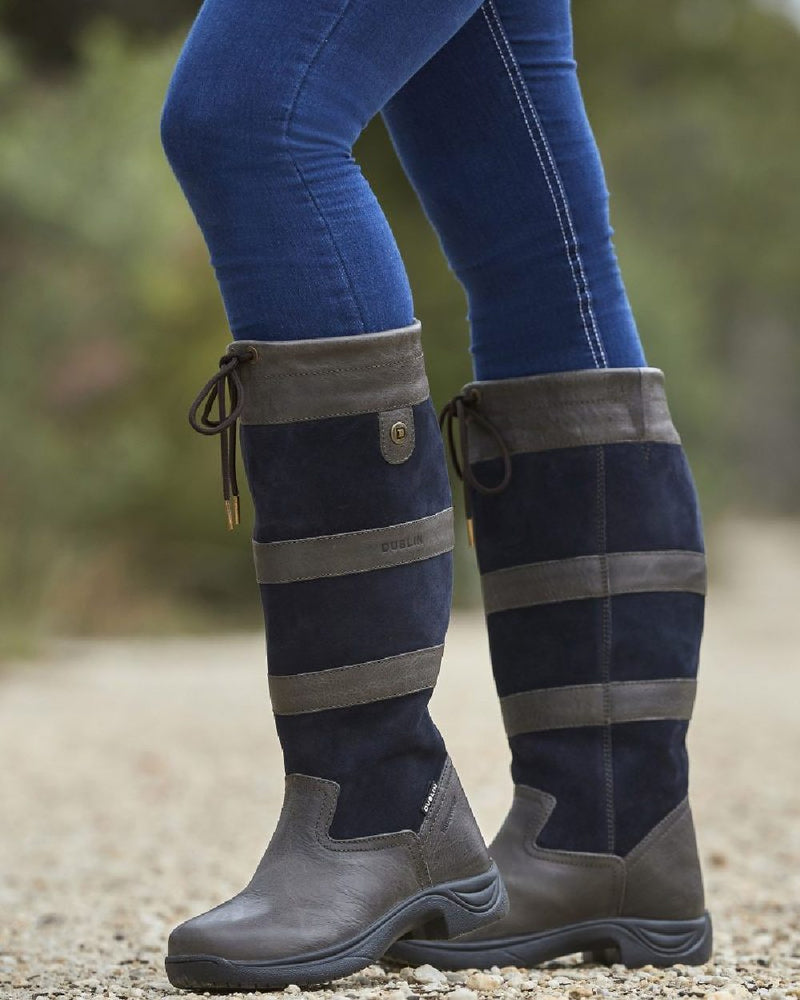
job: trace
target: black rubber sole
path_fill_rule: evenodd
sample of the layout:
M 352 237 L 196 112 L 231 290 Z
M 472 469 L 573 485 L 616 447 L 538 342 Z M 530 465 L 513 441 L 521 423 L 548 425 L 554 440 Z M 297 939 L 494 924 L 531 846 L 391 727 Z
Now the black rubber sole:
M 620 963 L 630 967 L 649 965 L 664 967 L 677 964 L 702 965 L 711 958 L 713 938 L 710 914 L 705 913 L 702 917 L 683 921 L 650 920 L 634 918 L 612 918 L 583 922 L 532 935 L 492 940 L 461 942 L 456 941 L 400 940 L 389 950 L 386 957 L 406 965 L 430 964 L 442 970 L 512 966 L 530 967 L 578 952 L 583 952 L 584 961 L 605 964 Z
M 362 932 L 358 937 L 329 950 L 278 960 L 232 960 L 213 955 L 169 955 L 165 961 L 167 976 L 172 986 L 197 991 L 262 991 L 280 989 L 290 984 L 301 986 L 317 984 L 352 974 L 379 960 L 395 941 L 404 935 L 415 932 L 438 933 L 452 937 L 482 928 L 505 915 L 508 909 L 506 891 L 495 864 L 480 876 L 441 884 L 422 891 L 400 904 Z

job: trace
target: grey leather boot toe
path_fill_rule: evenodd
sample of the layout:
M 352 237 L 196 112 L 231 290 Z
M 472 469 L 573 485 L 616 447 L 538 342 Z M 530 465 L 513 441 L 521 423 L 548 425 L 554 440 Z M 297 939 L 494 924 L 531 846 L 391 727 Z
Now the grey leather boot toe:
M 221 434 L 224 500 L 230 526 L 239 519 L 234 454 L 238 419 L 244 460 L 255 508 L 254 555 L 266 623 L 269 688 L 287 774 L 285 800 L 277 829 L 249 885 L 233 899 L 177 927 L 170 936 L 166 966 L 172 984 L 192 990 L 255 990 L 316 983 L 347 975 L 377 960 L 392 943 L 409 932 L 422 937 L 462 935 L 502 917 L 508 907 L 505 893 L 428 709 L 442 654 L 451 598 L 452 507 L 443 451 L 424 368 L 418 324 L 400 330 L 323 340 L 233 343 L 191 410 L 190 421 L 200 432 Z
M 430 964 L 444 970 L 510 966 L 529 967 L 580 951 L 585 961 L 636 966 L 700 965 L 709 960 L 712 944 L 711 922 L 705 908 L 694 830 L 688 802 L 684 801 L 624 858 L 606 853 L 571 852 L 541 848 L 536 841 L 556 805 L 555 798 L 537 789 L 518 784 L 510 812 L 489 849 L 503 877 L 509 896 L 509 914 L 489 927 L 465 934 L 454 941 L 405 940 L 395 943 L 388 955 L 404 964 Z
M 703 536 L 692 477 L 668 410 L 662 373 L 652 368 L 571 372 L 468 385 L 443 414 L 459 418 L 467 509 L 473 516 L 494 675 L 511 752 L 515 793 L 511 811 L 490 848 L 509 889 L 510 914 L 492 926 L 452 942 L 400 941 L 390 954 L 407 964 L 431 963 L 446 968 L 536 964 L 574 952 L 629 965 L 700 964 L 710 958 L 712 938 L 688 797 L 688 760 L 684 741 L 694 701 L 706 582 Z
M 504 891 L 495 865 L 490 862 L 453 767 L 447 760 L 436 800 L 418 833 L 408 831 L 342 840 L 331 838 L 329 831 L 340 789 L 336 783 L 303 775 L 287 775 L 284 805 L 276 831 L 249 885 L 232 899 L 176 928 L 170 936 L 167 969 L 172 984 L 191 989 L 272 989 L 292 983 L 306 985 L 348 975 L 379 959 L 392 943 L 406 933 L 458 936 L 501 916 L 506 907 Z

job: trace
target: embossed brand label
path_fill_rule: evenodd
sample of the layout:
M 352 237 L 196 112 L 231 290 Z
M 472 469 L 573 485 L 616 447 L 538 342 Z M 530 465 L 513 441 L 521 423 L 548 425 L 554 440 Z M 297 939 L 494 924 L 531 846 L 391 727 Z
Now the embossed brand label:
M 406 549 L 418 546 L 423 544 L 423 535 L 420 533 L 414 535 L 410 535 L 400 539 L 383 542 L 381 548 L 384 553 Z

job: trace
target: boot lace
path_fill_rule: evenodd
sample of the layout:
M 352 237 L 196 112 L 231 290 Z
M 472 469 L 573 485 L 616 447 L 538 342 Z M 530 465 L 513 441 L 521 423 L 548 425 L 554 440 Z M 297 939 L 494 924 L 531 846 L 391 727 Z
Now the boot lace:
M 218 371 L 207 381 L 190 406 L 188 417 L 191 427 L 199 433 L 207 436 L 220 435 L 222 488 L 227 526 L 230 531 L 240 522 L 239 494 L 236 471 L 236 453 L 237 423 L 243 407 L 243 387 L 238 369 L 240 365 L 258 359 L 257 351 L 253 346 L 232 344 L 220 359 Z M 212 418 L 211 411 L 216 401 L 217 407 L 217 418 Z
M 510 482 L 512 469 L 510 452 L 499 430 L 480 409 L 480 391 L 472 386 L 464 392 L 455 395 L 442 409 L 439 416 L 439 426 L 445 438 L 454 470 L 464 486 L 464 501 L 469 543 L 474 546 L 472 507 L 470 489 L 485 495 L 494 495 L 503 492 Z M 469 461 L 468 436 L 468 423 L 476 423 L 493 438 L 499 449 L 503 460 L 503 474 L 497 483 L 484 483 L 476 476 Z M 455 426 L 456 422 L 458 426 L 458 446 L 456 442 Z

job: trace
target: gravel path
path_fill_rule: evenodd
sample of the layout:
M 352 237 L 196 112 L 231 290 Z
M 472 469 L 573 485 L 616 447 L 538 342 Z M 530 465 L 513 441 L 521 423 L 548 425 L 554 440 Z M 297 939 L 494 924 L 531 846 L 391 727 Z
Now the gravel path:
M 6 669 L 0 682 L 0 998 L 158 998 L 175 995 L 163 973 L 162 953 L 170 926 L 237 891 L 254 868 L 279 809 L 282 780 L 265 694 L 260 636 L 202 640 L 70 642 L 55 645 L 41 663 Z M 317 1000 L 440 996 L 461 1000 L 493 995 L 511 998 L 655 997 L 768 998 L 800 997 L 800 725 L 798 577 L 800 530 L 782 525 L 729 525 L 712 539 L 712 586 L 700 698 L 693 731 L 693 796 L 717 941 L 714 963 L 704 968 L 627 971 L 621 968 L 580 967 L 570 960 L 535 970 L 498 969 L 446 976 L 429 968 L 402 971 L 377 967 L 312 994 Z M 509 801 L 507 755 L 491 686 L 481 619 L 475 616 L 455 620 L 434 709 L 486 833 L 494 831 Z

